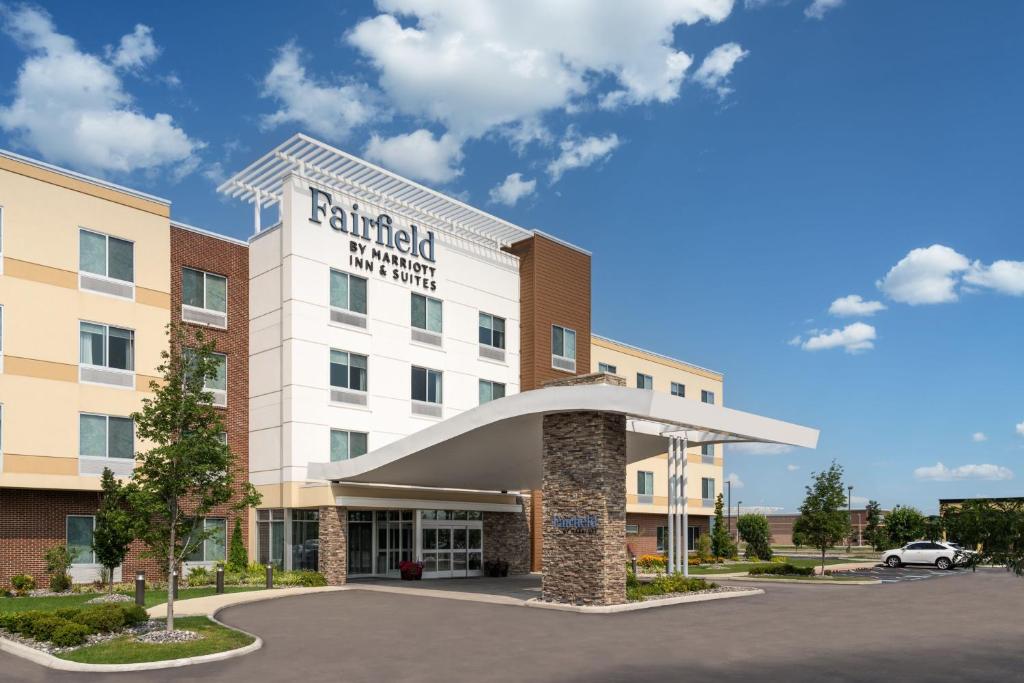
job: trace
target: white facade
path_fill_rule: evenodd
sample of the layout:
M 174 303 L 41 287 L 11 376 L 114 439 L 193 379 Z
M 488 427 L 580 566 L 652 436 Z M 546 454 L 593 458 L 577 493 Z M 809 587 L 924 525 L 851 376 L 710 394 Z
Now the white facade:
M 479 404 L 480 379 L 504 384 L 506 395 L 519 392 L 519 260 L 482 240 L 476 242 L 444 229 L 444 224 L 410 220 L 392 209 L 380 208 L 337 189 L 293 174 L 281 185 L 281 223 L 255 236 L 250 245 L 250 436 L 249 453 L 250 481 L 257 486 L 307 480 L 307 464 L 329 462 L 331 429 L 367 432 L 369 452 Z M 356 203 L 362 216 L 390 215 L 395 231 L 417 225 L 421 237 L 429 230 L 435 234 L 435 263 L 330 227 L 330 212 L 314 223 L 312 187 L 330 194 L 334 206 L 349 208 Z M 330 273 L 332 269 L 367 278 L 366 328 L 330 321 Z M 367 356 L 367 388 L 364 406 L 332 401 L 329 370 L 331 349 Z M 443 323 L 440 347 L 412 340 L 411 301 L 414 291 L 443 301 Z M 441 417 L 413 414 L 411 374 L 413 365 L 443 372 Z M 363 247 L 363 257 L 388 255 L 434 269 L 434 290 L 395 278 L 395 272 L 408 270 L 375 260 L 372 272 L 361 270 L 351 256 Z M 479 341 L 479 313 L 505 318 L 505 357 L 503 362 L 481 358 Z

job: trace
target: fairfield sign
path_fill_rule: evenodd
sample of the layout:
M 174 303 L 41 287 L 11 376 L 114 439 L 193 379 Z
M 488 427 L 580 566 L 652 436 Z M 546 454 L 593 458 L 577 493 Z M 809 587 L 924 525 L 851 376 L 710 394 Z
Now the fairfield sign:
M 363 215 L 357 203 L 352 203 L 350 208 L 336 205 L 332 194 L 310 186 L 311 198 L 310 222 L 319 225 L 326 219 L 329 226 L 334 231 L 349 235 L 349 265 L 356 271 L 366 271 L 400 282 L 418 286 L 429 291 L 436 291 L 435 233 L 427 229 L 423 234 L 417 225 L 410 223 L 408 230 L 395 226 L 392 217 L 384 212 L 374 217 Z

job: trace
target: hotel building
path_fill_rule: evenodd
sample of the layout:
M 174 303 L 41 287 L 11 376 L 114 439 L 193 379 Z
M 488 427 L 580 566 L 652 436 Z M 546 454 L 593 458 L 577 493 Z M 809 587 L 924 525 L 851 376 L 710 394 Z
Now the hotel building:
M 482 575 L 488 560 L 503 560 L 512 572 L 545 571 L 545 595 L 587 602 L 616 602 L 627 543 L 636 553 L 682 551 L 706 531 L 722 481 L 722 442 L 763 440 L 814 446 L 816 431 L 722 408 L 723 378 L 719 373 L 591 334 L 591 260 L 589 252 L 552 236 L 517 226 L 303 135 L 296 135 L 232 177 L 219 190 L 253 205 L 254 234 L 246 243 L 173 222 L 167 202 L 5 153 L 0 168 L 4 269 L 0 282 L 4 366 L 0 381 L 3 425 L 0 508 L 8 512 L 0 523 L 0 584 L 18 570 L 37 574 L 44 548 L 62 542 L 86 548 L 103 464 L 126 476 L 141 445 L 124 439 L 156 368 L 168 321 L 197 325 L 216 340 L 225 371 L 210 385 L 239 468 L 263 495 L 262 504 L 243 521 L 251 558 L 287 569 L 320 569 L 333 584 L 363 576 L 396 576 L 402 560 L 423 561 L 425 578 Z M 225 511 L 206 520 L 218 533 L 191 563 L 222 561 L 233 518 Z M 594 585 L 583 589 L 557 573 L 586 554 L 608 569 Z M 82 564 L 75 578 L 92 579 L 98 568 Z M 127 571 L 143 566 L 133 553 Z

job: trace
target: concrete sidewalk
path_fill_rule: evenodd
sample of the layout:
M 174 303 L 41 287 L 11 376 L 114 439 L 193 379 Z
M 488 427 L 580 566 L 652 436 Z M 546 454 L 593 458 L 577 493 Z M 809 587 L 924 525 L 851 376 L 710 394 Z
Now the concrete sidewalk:
M 324 587 L 292 587 L 229 593 L 175 601 L 175 617 L 212 615 L 222 608 L 235 605 L 272 599 L 315 593 L 346 590 L 346 587 L 328 586 Z M 148 615 L 152 618 L 165 618 L 167 614 L 167 604 L 163 603 L 147 609 Z

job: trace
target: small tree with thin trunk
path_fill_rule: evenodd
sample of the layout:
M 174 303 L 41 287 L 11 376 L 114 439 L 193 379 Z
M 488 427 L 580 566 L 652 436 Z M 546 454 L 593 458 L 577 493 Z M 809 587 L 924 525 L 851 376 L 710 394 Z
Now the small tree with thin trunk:
M 244 545 L 243 536 L 240 518 L 236 518 L 235 521 L 231 538 L 228 556 L 227 567 L 232 570 L 241 572 L 245 570 L 248 564 L 248 555 Z
M 824 573 L 826 551 L 840 543 L 850 534 L 850 519 L 846 507 L 846 490 L 842 480 L 843 467 L 834 461 L 826 471 L 812 474 L 812 484 L 806 487 L 806 494 L 804 502 L 799 508 L 800 516 L 794 524 L 794 533 L 800 533 L 809 546 L 820 550 L 822 571 Z
M 136 535 L 136 518 L 128 507 L 132 488 L 131 485 L 124 485 L 117 479 L 109 468 L 104 468 L 101 481 L 102 498 L 95 516 L 95 526 L 92 547 L 98 563 L 107 570 L 108 580 L 108 592 L 113 592 L 114 572 L 117 567 L 122 565 L 130 546 Z
M 711 538 L 711 552 L 715 558 L 731 558 L 735 553 L 735 547 L 725 520 L 723 512 L 724 508 L 723 498 L 723 494 L 719 493 L 716 497 L 714 523 Z
M 915 507 L 897 506 L 887 515 L 885 523 L 888 537 L 894 546 L 902 546 L 910 542 L 921 539 L 925 535 L 927 518 Z
M 866 507 L 866 523 L 864 535 L 869 544 L 877 551 L 885 550 L 890 542 L 885 528 L 882 524 L 883 520 L 880 504 L 874 500 L 870 500 Z
M 757 559 L 769 562 L 772 558 L 770 525 L 765 515 L 757 513 L 749 513 L 737 517 L 737 529 L 741 538 L 746 543 L 745 554 L 746 559 Z
M 172 324 L 168 329 L 169 344 L 158 369 L 163 380 L 149 384 L 154 398 L 144 399 L 142 411 L 133 415 L 138 437 L 154 445 L 149 451 L 138 455 L 134 475 L 133 508 L 140 522 L 140 537 L 154 554 L 165 562 L 169 581 L 183 560 L 211 534 L 203 529 L 204 518 L 215 508 L 230 502 L 237 489 L 232 471 L 233 455 L 219 436 L 224 430 L 221 418 L 212 405 L 212 394 L 204 388 L 206 381 L 215 377 L 218 371 L 213 342 L 205 340 L 202 333 Z M 259 495 L 249 482 L 244 482 L 234 507 L 239 510 L 259 504 Z M 174 630 L 174 597 L 169 585 L 167 607 L 167 631 Z

